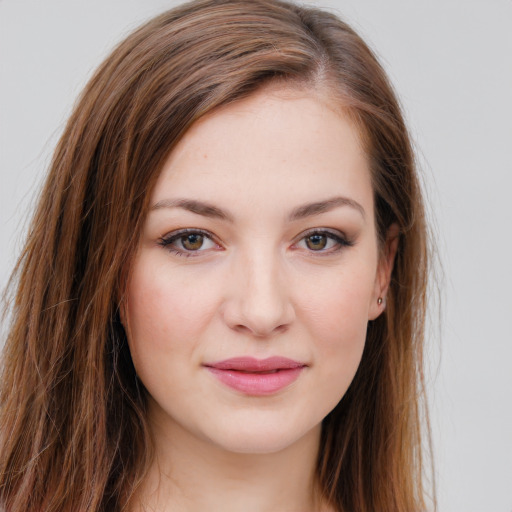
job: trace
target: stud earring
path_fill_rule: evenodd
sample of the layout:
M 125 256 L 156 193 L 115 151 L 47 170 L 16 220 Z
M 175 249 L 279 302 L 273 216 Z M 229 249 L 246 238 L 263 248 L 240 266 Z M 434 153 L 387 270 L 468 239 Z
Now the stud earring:
M 377 301 L 378 305 L 380 306 L 383 302 L 383 298 L 381 297 L 379 297 Z

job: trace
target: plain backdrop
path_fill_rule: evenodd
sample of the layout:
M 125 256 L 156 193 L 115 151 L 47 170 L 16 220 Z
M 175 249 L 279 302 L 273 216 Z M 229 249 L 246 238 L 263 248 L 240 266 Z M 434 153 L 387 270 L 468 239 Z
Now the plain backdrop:
M 428 381 L 440 512 L 512 512 L 512 504 L 512 250 L 512 155 L 512 0 L 323 0 L 311 3 L 334 10 L 355 27 L 378 54 L 399 94 L 416 143 L 434 226 L 434 243 L 438 251 L 444 275 L 441 284 L 441 316 L 434 304 L 428 344 Z M 0 0 L 0 286 L 4 287 L 23 238 L 23 228 L 54 147 L 76 97 L 85 82 L 112 46 L 141 22 L 178 3 L 168 0 Z

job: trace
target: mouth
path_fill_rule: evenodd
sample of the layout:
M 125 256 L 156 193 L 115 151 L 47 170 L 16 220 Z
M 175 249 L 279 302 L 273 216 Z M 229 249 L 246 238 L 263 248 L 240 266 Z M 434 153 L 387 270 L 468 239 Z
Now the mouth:
M 202 365 L 208 370 L 221 382 L 227 386 L 241 393 L 254 396 L 271 395 L 287 387 L 298 378 L 307 365 L 291 359 L 282 357 L 273 357 L 260 360 L 249 357 L 239 357 Z

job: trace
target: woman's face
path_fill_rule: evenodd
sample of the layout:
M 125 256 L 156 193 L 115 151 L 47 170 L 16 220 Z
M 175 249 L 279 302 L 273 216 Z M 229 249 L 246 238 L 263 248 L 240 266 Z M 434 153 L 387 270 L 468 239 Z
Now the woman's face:
M 173 432 L 235 452 L 264 453 L 278 451 L 316 430 L 345 393 L 361 360 L 368 321 L 377 317 L 383 309 L 377 300 L 385 291 L 388 271 L 379 263 L 372 190 L 368 165 L 357 131 L 347 117 L 330 109 L 318 94 L 268 88 L 247 99 L 225 107 L 195 123 L 168 158 L 151 197 L 151 204 L 129 282 L 122 314 L 136 371 L 150 394 L 149 419 L 163 431 Z

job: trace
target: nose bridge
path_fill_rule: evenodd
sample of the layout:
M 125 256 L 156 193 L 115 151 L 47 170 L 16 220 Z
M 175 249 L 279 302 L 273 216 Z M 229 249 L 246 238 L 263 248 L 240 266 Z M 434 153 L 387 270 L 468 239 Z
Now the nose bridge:
M 244 251 L 236 259 L 234 280 L 236 289 L 233 294 L 230 301 L 228 319 L 231 327 L 248 331 L 257 336 L 267 336 L 278 330 L 286 328 L 293 319 L 294 313 L 287 286 L 284 266 L 282 258 L 271 244 L 263 244 Z

